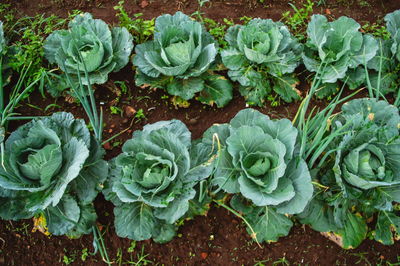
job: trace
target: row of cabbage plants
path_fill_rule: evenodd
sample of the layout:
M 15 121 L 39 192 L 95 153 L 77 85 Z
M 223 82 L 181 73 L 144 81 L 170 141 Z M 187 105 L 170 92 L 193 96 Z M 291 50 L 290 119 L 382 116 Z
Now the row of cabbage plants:
M 315 95 L 320 98 L 327 98 L 337 93 L 343 84 L 352 89 L 368 86 L 370 97 L 383 97 L 390 93 L 398 94 L 400 50 L 399 48 L 400 10 L 386 15 L 387 28 L 391 37 L 385 40 L 360 32 L 360 25 L 351 18 L 343 17 L 329 23 L 324 15 L 312 15 L 307 31 L 307 40 L 305 44 L 300 43 L 289 31 L 284 24 L 267 19 L 254 19 L 245 25 L 234 25 L 228 29 L 225 38 L 228 46 L 219 49 L 217 41 L 209 34 L 202 24 L 179 12 L 174 15 L 162 15 L 156 19 L 154 39 L 136 46 L 132 62 L 136 69 L 135 80 L 137 86 L 164 89 L 168 93 L 184 100 L 196 99 L 204 103 L 224 107 L 232 98 L 232 83 L 221 74 L 221 70 L 228 70 L 229 79 L 239 83 L 240 94 L 245 97 L 248 104 L 262 106 L 270 95 L 278 95 L 283 101 L 288 102 L 301 99 L 304 93 L 298 89 L 299 80 L 294 70 L 302 63 L 310 73 L 319 73 L 322 82 Z M 89 13 L 76 17 L 69 25 L 69 29 L 57 31 L 50 35 L 44 45 L 45 55 L 50 63 L 57 63 L 59 68 L 77 80 L 78 73 L 83 74 L 84 65 L 88 71 L 90 84 L 101 84 L 107 81 L 109 72 L 119 71 L 127 64 L 133 48 L 132 37 L 125 28 L 116 27 L 110 30 L 104 21 L 93 19 Z M 59 95 L 61 91 L 69 87 L 64 77 L 58 77 L 57 86 L 49 86 L 53 95 Z M 395 105 L 399 104 L 400 98 L 398 97 Z
M 97 217 L 93 202 L 100 191 L 114 204 L 115 228 L 118 235 L 136 240 L 152 239 L 162 243 L 172 240 L 181 221 L 205 213 L 212 202 L 226 208 L 244 220 L 252 237 L 258 242 L 272 242 L 289 233 L 294 221 L 309 225 L 316 230 L 336 234 L 344 248 L 354 248 L 368 237 L 386 244 L 393 244 L 400 232 L 400 115 L 397 107 L 373 98 L 365 98 L 348 101 L 349 97 L 340 98 L 341 91 L 324 110 L 307 112 L 311 97 L 315 96 L 326 82 L 327 70 L 332 69 L 336 74 L 345 61 L 355 64 L 366 59 L 367 43 L 373 43 L 372 37 L 358 33 L 348 39 L 352 28 L 342 21 L 353 21 L 345 17 L 329 24 L 323 16 L 313 16 L 309 29 L 308 48 L 312 49 L 311 39 L 318 43 L 318 54 L 324 58 L 312 63 L 319 66 L 311 88 L 293 122 L 286 119 L 273 120 L 254 109 L 241 110 L 229 123 L 211 126 L 199 140 L 192 140 L 190 130 L 179 120 L 163 121 L 147 125 L 123 145 L 122 153 L 108 162 L 103 159 L 101 114 L 97 113 L 91 84 L 106 81 L 109 72 L 119 70 L 127 64 L 133 47 L 131 35 L 123 28 L 109 29 L 105 23 L 84 13 L 71 22 L 69 30 L 58 31 L 49 36 L 45 48 L 47 59 L 58 64 L 66 76 L 52 81 L 58 85 L 71 88 L 88 115 L 94 134 L 91 134 L 84 121 L 64 112 L 43 118 L 37 118 L 18 128 L 4 142 L 7 125 L 15 115 L 14 109 L 26 90 L 19 91 L 19 81 L 9 95 L 10 101 L 4 105 L 4 79 L 0 78 L 1 121 L 0 218 L 7 220 L 17 220 L 35 217 L 50 234 L 76 237 L 92 232 Z M 209 71 L 211 64 L 208 59 L 217 57 L 216 45 L 201 25 L 178 12 L 175 16 L 163 15 L 157 19 L 154 41 L 138 45 L 134 61 L 139 79 L 168 81 L 170 86 L 185 90 L 185 82 L 202 80 L 204 88 L 227 80 Z M 257 53 L 280 50 L 291 45 L 277 44 L 278 40 L 291 39 L 290 34 L 283 25 L 267 20 L 255 19 L 245 26 L 234 26 L 227 34 L 228 43 L 248 43 L 246 47 L 229 48 L 221 53 L 223 62 L 228 53 L 239 65 L 249 58 L 263 58 L 268 62 L 275 58 L 283 66 L 282 56 L 261 57 Z M 12 54 L 6 46 L 1 29 L 0 45 L 2 78 L 9 73 L 5 63 Z M 165 74 L 178 69 L 189 76 Z M 392 39 L 391 50 L 394 54 L 399 47 Z M 341 112 L 335 113 L 336 105 L 344 103 Z M 349 54 L 357 43 L 359 53 Z M 265 28 L 271 29 L 261 34 L 256 31 Z M 346 53 L 337 47 L 347 47 Z M 383 72 L 377 71 L 381 81 Z M 311 61 L 312 53 L 305 57 Z
M 68 113 L 57 113 L 49 117 L 34 120 L 17 129 L 6 140 L 0 176 L 0 217 L 7 220 L 27 219 L 35 216 L 43 219 L 50 234 L 76 237 L 90 232 L 97 218 L 92 202 L 102 189 L 106 199 L 115 205 L 115 229 L 119 236 L 137 240 L 153 239 L 158 242 L 167 242 L 174 237 L 180 220 L 192 218 L 205 212 L 212 200 L 225 207 L 224 202 L 228 197 L 232 210 L 247 223 L 249 232 L 257 242 L 277 241 L 279 237 L 288 235 L 294 219 L 319 231 L 333 233 L 340 237 L 344 248 L 356 247 L 367 237 L 371 237 L 385 244 L 393 244 L 400 231 L 399 203 L 400 187 L 400 141 L 399 134 L 400 116 L 397 108 L 385 102 L 367 98 L 353 100 L 344 104 L 341 112 L 333 118 L 329 127 L 314 129 L 313 133 L 323 135 L 323 141 L 316 143 L 310 139 L 305 143 L 306 147 L 319 145 L 323 159 L 311 163 L 299 156 L 301 133 L 288 119 L 272 120 L 267 116 L 253 109 L 242 110 L 228 123 L 213 126 L 206 131 L 202 139 L 192 141 L 190 132 L 184 124 L 177 120 L 163 121 L 147 125 L 123 145 L 122 153 L 108 163 L 102 159 L 104 153 L 99 144 L 90 134 L 83 120 L 75 119 Z

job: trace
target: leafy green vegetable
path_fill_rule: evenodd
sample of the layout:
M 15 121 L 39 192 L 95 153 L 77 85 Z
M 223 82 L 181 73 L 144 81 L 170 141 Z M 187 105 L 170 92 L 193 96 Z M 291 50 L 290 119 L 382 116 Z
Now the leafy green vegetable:
M 298 133 L 289 120 L 285 119 L 275 121 L 253 109 L 246 109 L 241 111 L 233 118 L 229 124 L 215 125 L 205 132 L 202 142 L 210 147 L 214 145 L 214 140 L 217 136 L 221 146 L 215 166 L 215 172 L 212 178 L 212 184 L 219 190 L 237 194 L 231 202 L 232 207 L 243 213 L 254 229 L 258 241 L 275 241 L 280 237 L 288 234 L 292 223 L 286 215 L 300 213 L 311 199 L 313 191 L 310 174 L 304 161 L 296 156 L 295 151 L 296 139 Z
M 195 184 L 211 175 L 212 163 L 208 161 L 210 154 L 202 142 L 192 146 L 191 141 L 191 134 L 183 123 L 177 120 L 158 122 L 154 124 L 146 125 L 143 130 L 134 132 L 133 137 L 124 144 L 123 153 L 111 162 L 110 176 L 104 192 L 106 198 L 114 203 L 115 225 L 117 234 L 122 237 L 126 237 L 136 240 L 143 240 L 152 238 L 157 242 L 166 242 L 172 239 L 175 234 L 176 226 L 173 224 L 189 210 L 189 202 L 196 196 Z
M 333 131 L 339 132 L 324 153 L 328 156 L 320 166 L 315 169 L 315 178 L 321 190 L 306 209 L 300 216 L 301 222 L 309 224 L 315 229 L 321 231 L 330 231 L 341 236 L 343 248 L 355 248 L 366 238 L 368 230 L 372 230 L 376 240 L 386 244 L 393 244 L 394 240 L 399 233 L 399 214 L 395 207 L 400 201 L 400 116 L 397 108 L 383 101 L 378 101 L 374 99 L 363 98 L 350 101 L 342 106 L 342 112 L 332 121 L 332 129 L 326 132 L 328 138 Z M 372 219 L 377 217 L 375 229 L 369 223 Z
M 3 22 L 0 21 L 0 72 L 1 70 L 0 76 L 1 74 L 0 90 L 2 89 L 1 87 L 3 87 L 9 83 L 11 76 L 11 68 L 9 64 L 10 58 L 14 52 L 14 51 L 13 47 L 8 47 L 7 44 L 6 40 L 4 36 L 3 26 Z
M 101 84 L 107 82 L 109 73 L 118 71 L 124 67 L 129 61 L 129 57 L 133 48 L 133 40 L 131 34 L 124 28 L 115 27 L 110 30 L 108 26 L 104 21 L 97 19 L 93 19 L 91 14 L 85 13 L 76 16 L 69 24 L 69 30 L 59 30 L 52 33 L 46 40 L 44 46 L 45 55 L 50 63 L 57 63 L 60 69 L 69 75 L 76 83 L 79 75 L 85 78 L 85 69 L 88 74 L 88 79 L 82 78 L 83 85 L 92 84 Z
M 398 73 L 400 60 L 400 10 L 398 10 L 385 16 L 387 28 L 390 34 L 390 39 L 386 39 L 378 38 L 377 41 L 379 45 L 379 49 L 376 54 L 376 55 L 372 60 L 368 62 L 369 74 L 369 80 L 370 84 L 366 84 L 371 86 L 374 93 L 372 95 L 378 98 L 389 93 L 398 93 L 399 75 Z M 398 105 L 400 99 L 397 99 L 395 105 Z
M 347 17 L 342 17 L 330 23 L 324 15 L 313 15 L 307 29 L 308 38 L 303 53 L 303 61 L 307 69 L 312 72 L 316 72 L 320 79 L 323 85 L 328 84 L 333 84 L 340 80 L 346 81 L 352 87 L 357 87 L 360 83 L 351 81 L 365 78 L 363 71 L 357 71 L 357 68 L 367 64 L 376 54 L 378 47 L 377 41 L 371 35 L 364 35 L 359 31 L 360 25 L 352 19 Z M 332 86 L 337 88 L 337 85 L 322 86 L 317 92 L 316 95 L 321 98 L 331 96 L 336 91 L 332 90 Z M 352 73 L 353 77 L 348 79 L 346 78 Z
M 198 92 L 200 95 L 200 100 L 207 104 L 211 104 L 216 103 L 219 108 L 225 105 L 232 99 L 232 87 L 229 81 L 222 76 L 214 74 L 212 65 L 215 61 L 217 53 L 217 43 L 200 23 L 193 20 L 179 11 L 178 12 L 172 16 L 168 14 L 160 16 L 156 19 L 154 40 L 136 46 L 135 50 L 136 54 L 133 60 L 133 64 L 137 66 L 136 85 L 144 87 L 159 88 L 166 89 L 169 94 L 178 96 L 185 100 L 192 99 Z
M 4 35 L 3 26 L 3 22 L 0 21 L 0 54 L 3 54 L 3 52 L 5 49 L 5 44 L 6 46 Z
M 108 169 L 107 164 L 102 158 L 104 153 L 99 144 L 90 134 L 83 120 L 75 120 L 70 113 L 56 113 L 50 117 L 34 120 L 22 126 L 12 133 L 6 142 L 4 167 L 0 167 L 0 218 L 11 220 L 26 219 L 38 214 L 44 214 L 49 232 L 55 235 L 66 235 L 75 237 L 92 232 L 91 228 L 97 218 L 92 203 L 101 188 L 101 183 L 106 180 Z
M 273 91 L 279 95 L 284 101 L 291 102 L 300 98 L 299 91 L 295 88 L 299 81 L 296 77 L 292 74 L 300 62 L 302 50 L 302 46 L 290 33 L 286 26 L 279 22 L 274 22 L 269 19 L 254 19 L 245 25 L 236 25 L 229 28 L 225 37 L 226 41 L 229 43 L 229 47 L 221 52 L 222 61 L 229 70 L 228 74 L 232 80 L 237 81 L 241 84 L 240 92 L 246 99 L 249 104 L 262 106 L 268 94 Z

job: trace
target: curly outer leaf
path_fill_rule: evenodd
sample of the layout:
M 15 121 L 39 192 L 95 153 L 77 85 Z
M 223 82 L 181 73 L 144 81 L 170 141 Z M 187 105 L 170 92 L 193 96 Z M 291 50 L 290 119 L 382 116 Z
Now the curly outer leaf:
M 121 237 L 127 237 L 131 239 L 139 241 L 148 239 L 152 237 L 152 233 L 155 229 L 156 221 L 151 208 L 145 204 L 138 202 L 139 203 L 124 204 L 120 206 L 115 207 L 114 211 L 115 219 L 115 226 L 117 235 Z
M 232 100 L 233 96 L 232 89 L 233 91 L 232 85 L 229 80 L 227 80 L 224 76 L 218 75 L 208 75 L 205 81 L 204 90 L 200 93 L 199 98 L 200 101 L 208 104 L 212 106 L 214 102 L 217 106 L 217 107 L 221 108 L 228 104 Z
M 399 235 L 400 231 L 400 217 L 399 217 L 393 213 L 389 212 L 381 211 L 378 216 L 377 223 L 375 229 L 375 240 L 380 242 L 386 245 L 393 245 L 396 238 L 396 235 Z
M 293 225 L 293 223 L 289 218 L 284 215 L 276 213 L 272 208 L 266 207 L 257 207 L 252 213 L 246 216 L 256 235 L 257 242 L 276 242 L 281 237 L 288 235 Z M 247 229 L 248 232 L 251 233 L 251 229 Z

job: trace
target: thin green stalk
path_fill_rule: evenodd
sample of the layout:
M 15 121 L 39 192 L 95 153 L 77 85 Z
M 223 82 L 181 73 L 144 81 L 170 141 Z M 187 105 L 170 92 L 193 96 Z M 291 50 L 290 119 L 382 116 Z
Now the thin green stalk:
M 381 77 L 382 71 L 382 65 L 383 52 L 382 41 L 381 39 L 379 40 L 380 46 L 380 55 L 379 66 L 377 86 L 376 91 L 377 91 L 376 95 L 376 99 L 378 99 L 379 98 L 380 90 Z
M 130 126 L 125 129 L 114 135 L 101 143 L 101 145 L 103 145 L 111 141 L 117 137 L 121 135 L 127 131 L 131 128 L 133 124 L 133 120 L 132 119 Z M 102 113 L 102 108 L 101 111 Z
M 213 202 L 214 202 L 220 206 L 226 209 L 232 213 L 239 218 L 243 220 L 247 227 L 250 229 L 252 237 L 260 248 L 262 248 L 262 247 L 258 241 L 257 238 L 256 234 L 254 230 L 247 220 L 239 213 L 234 210 L 228 206 L 223 203 L 218 201 L 214 199 Z
M 364 57 L 364 69 L 366 77 L 368 92 L 369 92 L 369 96 L 370 98 L 374 98 L 374 94 L 372 85 L 370 81 L 369 72 L 367 68 L 367 64 L 365 59 L 365 55 Z M 365 54 L 365 47 L 364 49 L 364 56 Z
M 109 258 L 102 234 L 98 226 L 94 225 L 92 228 L 93 235 L 94 237 L 93 244 L 95 247 L 99 252 L 103 260 L 107 265 L 111 265 L 112 263 Z M 96 249 L 95 252 L 93 253 L 96 253 Z
M 6 113 L 12 111 L 21 100 L 30 90 L 40 79 L 36 79 L 34 82 L 30 83 L 30 85 L 23 90 L 18 96 L 19 97 L 13 98 L 11 101 L 10 99 L 11 106 L 7 105 L 4 111 Z M 18 88 L 17 88 L 18 90 L 20 89 Z
M 92 114 L 94 118 L 96 125 L 94 125 L 92 126 L 96 126 L 96 132 L 97 130 L 96 136 L 99 142 L 100 140 L 101 142 L 102 128 L 102 123 L 100 123 L 100 120 L 102 120 L 102 118 L 99 119 L 96 107 L 96 104 L 94 95 L 93 90 L 91 86 L 89 77 L 85 62 L 84 64 L 83 62 L 84 71 L 87 82 L 88 83 L 87 88 L 89 92 L 89 97 L 91 105 Z M 84 62 L 83 58 L 80 51 L 78 49 L 79 53 L 78 52 L 81 61 Z M 78 75 L 80 75 L 79 70 L 79 66 L 78 69 Z
M 4 153 L 5 151 L 4 142 L 1 142 L 0 145 L 0 149 L 1 161 L 1 165 L 4 170 L 6 170 L 4 163 Z
M 4 90 L 3 85 L 2 68 L 2 57 L 0 57 L 0 110 L 1 114 L 3 112 L 4 104 Z
M 44 118 L 47 116 L 21 116 L 15 117 L 13 116 L 6 119 L 10 121 L 25 120 L 31 120 L 37 118 Z

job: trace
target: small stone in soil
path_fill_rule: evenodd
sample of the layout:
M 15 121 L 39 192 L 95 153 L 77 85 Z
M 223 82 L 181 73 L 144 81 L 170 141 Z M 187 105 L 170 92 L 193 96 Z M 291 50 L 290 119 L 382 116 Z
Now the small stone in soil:
M 188 122 L 188 124 L 193 125 L 197 124 L 198 120 L 193 118 L 194 119 L 190 119 Z
M 144 0 L 142 2 L 141 0 L 140 7 L 143 8 L 144 8 L 148 6 L 149 5 L 148 1 Z
M 206 252 L 202 252 L 201 254 L 201 258 L 204 260 L 207 258 L 208 254 Z
M 111 150 L 112 148 L 109 142 L 108 142 L 103 145 L 103 146 L 105 150 Z
M 129 106 L 126 106 L 125 109 L 125 113 L 128 118 L 129 118 L 133 117 L 136 113 L 136 111 L 133 107 Z

